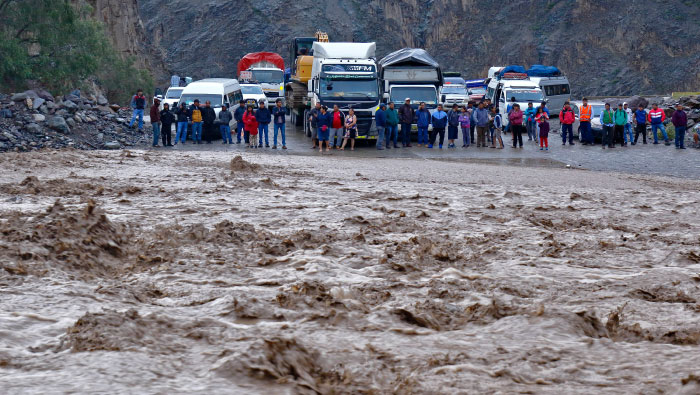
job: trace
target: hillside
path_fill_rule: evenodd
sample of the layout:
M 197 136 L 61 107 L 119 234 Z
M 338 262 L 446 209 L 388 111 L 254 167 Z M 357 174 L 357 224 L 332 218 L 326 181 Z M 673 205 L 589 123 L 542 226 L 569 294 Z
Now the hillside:
M 527 65 L 538 63 L 558 65 L 571 78 L 573 95 L 619 95 L 700 90 L 700 15 L 700 2 L 693 0 L 671 0 L 660 3 L 652 0 L 622 1 L 581 0 L 504 2 L 492 0 L 406 0 L 399 2 L 384 0 L 343 0 L 321 3 L 304 0 L 290 1 L 274 0 L 233 2 L 221 0 L 212 0 L 195 6 L 187 0 L 139 0 L 139 9 L 151 44 L 163 54 L 167 67 L 175 72 L 196 77 L 234 75 L 237 61 L 247 52 L 273 50 L 286 56 L 291 37 L 312 35 L 317 29 L 327 31 L 333 41 L 377 41 L 378 57 L 399 48 L 409 46 L 426 48 L 448 70 L 459 70 L 469 77 L 484 76 L 489 66 L 517 63 Z

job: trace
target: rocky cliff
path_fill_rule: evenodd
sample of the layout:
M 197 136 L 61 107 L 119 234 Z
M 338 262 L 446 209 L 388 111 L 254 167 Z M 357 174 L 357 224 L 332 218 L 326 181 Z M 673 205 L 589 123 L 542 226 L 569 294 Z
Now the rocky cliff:
M 536 63 L 560 66 L 570 78 L 574 95 L 619 95 L 700 90 L 700 0 L 669 0 L 662 3 L 652 0 L 618 1 L 588 0 L 539 0 L 535 1 L 457 0 L 340 0 L 332 2 L 268 0 L 246 1 L 213 0 L 196 4 L 187 0 L 140 0 L 138 4 L 150 44 L 159 49 L 171 71 L 197 78 L 212 76 L 234 76 L 238 59 L 248 52 L 271 50 L 288 57 L 288 45 L 292 37 L 312 35 L 317 29 L 327 31 L 333 41 L 377 41 L 378 58 L 396 49 L 409 46 L 426 48 L 447 70 L 459 70 L 466 77 L 483 77 L 490 66 L 512 64 L 530 65 Z

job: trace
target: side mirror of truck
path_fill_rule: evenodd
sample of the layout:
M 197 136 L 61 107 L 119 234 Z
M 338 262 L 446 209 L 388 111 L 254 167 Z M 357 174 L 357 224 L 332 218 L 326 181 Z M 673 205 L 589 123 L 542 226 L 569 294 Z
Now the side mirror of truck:
M 446 95 L 442 95 L 441 98 L 441 102 L 444 102 L 442 103 L 446 102 Z

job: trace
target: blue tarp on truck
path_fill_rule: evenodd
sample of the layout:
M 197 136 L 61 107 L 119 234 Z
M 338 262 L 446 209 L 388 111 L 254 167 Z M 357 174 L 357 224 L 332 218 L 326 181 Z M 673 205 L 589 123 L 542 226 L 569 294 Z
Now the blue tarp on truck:
M 532 65 L 526 72 L 528 76 L 535 77 L 557 77 L 562 75 L 561 71 L 557 67 L 553 66 L 536 65 Z

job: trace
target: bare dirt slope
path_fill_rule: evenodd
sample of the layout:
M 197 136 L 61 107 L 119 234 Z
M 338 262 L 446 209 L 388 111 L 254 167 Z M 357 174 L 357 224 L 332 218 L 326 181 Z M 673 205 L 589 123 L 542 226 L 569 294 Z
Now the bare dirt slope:
M 3 174 L 0 185 L 0 334 L 0 386 L 7 393 L 79 392 L 142 393 L 464 393 L 483 392 L 592 393 L 695 393 L 700 375 L 700 234 L 698 181 L 595 173 L 585 171 L 465 164 L 413 159 L 364 159 L 248 154 L 235 158 L 224 152 L 43 152 L 0 155 Z

